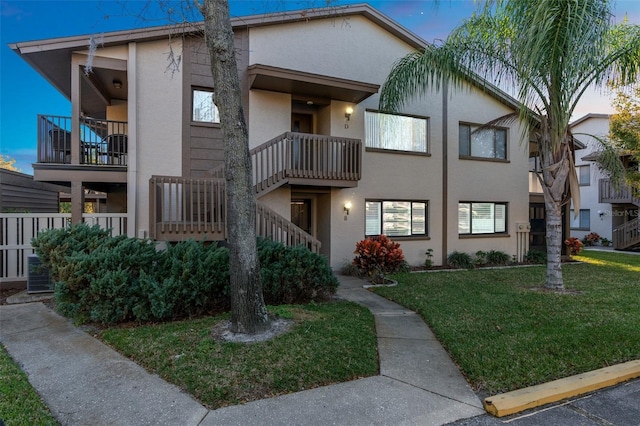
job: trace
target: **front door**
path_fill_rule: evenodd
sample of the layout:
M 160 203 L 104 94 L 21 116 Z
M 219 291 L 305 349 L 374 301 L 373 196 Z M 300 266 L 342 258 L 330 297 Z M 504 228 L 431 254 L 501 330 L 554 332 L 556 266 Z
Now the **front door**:
M 546 251 L 546 220 L 545 207 L 544 203 L 530 203 L 529 208 L 529 215 L 531 228 L 530 233 L 530 250 Z
M 309 234 L 311 234 L 311 226 L 312 222 L 311 211 L 311 199 L 297 199 L 291 201 L 291 222 Z
M 309 133 L 307 134 L 313 133 L 313 116 L 310 114 L 292 113 L 291 122 L 291 131 L 295 132 L 304 133 Z

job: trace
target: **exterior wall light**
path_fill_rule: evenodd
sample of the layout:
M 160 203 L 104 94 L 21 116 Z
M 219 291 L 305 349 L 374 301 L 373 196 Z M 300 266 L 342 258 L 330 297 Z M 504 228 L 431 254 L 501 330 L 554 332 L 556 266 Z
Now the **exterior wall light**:
M 344 205 L 344 213 L 345 211 L 346 215 L 349 215 L 350 210 L 352 206 L 352 205 L 351 201 L 347 201 Z
M 347 121 L 350 121 L 350 118 L 353 112 L 353 108 L 349 106 L 348 108 L 347 106 L 345 113 L 345 117 Z

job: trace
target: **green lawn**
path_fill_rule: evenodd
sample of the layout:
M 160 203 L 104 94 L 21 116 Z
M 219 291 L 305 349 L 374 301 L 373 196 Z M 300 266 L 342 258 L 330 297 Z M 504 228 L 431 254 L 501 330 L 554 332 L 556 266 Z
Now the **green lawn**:
M 282 306 L 269 309 L 280 316 L 295 319 L 295 326 L 291 331 L 266 342 L 247 344 L 215 342 L 210 335 L 212 327 L 227 316 L 210 317 L 193 320 L 130 328 L 112 328 L 102 331 L 101 339 L 142 366 L 184 389 L 210 408 L 215 408 L 378 374 L 378 364 L 374 318 L 367 309 L 348 301 L 297 306 Z
M 585 263 L 563 265 L 566 289 L 575 290 L 575 294 L 557 294 L 534 290 L 543 286 L 546 269 L 542 266 L 493 270 L 479 270 L 396 275 L 399 286 L 375 289 L 377 293 L 418 312 L 425 320 L 477 391 L 492 394 L 524 387 L 622 362 L 640 358 L 640 256 L 607 252 L 584 251 L 574 259 Z
M 7 426 L 16 425 L 58 425 L 58 422 L 53 418 L 48 409 L 28 381 L 26 376 L 7 353 L 4 347 L 0 344 L 0 418 Z

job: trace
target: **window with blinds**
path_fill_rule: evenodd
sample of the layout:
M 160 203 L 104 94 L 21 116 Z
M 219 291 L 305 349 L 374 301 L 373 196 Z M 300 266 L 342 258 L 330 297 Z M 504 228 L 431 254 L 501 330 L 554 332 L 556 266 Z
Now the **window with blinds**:
M 475 235 L 503 233 L 507 233 L 507 203 L 475 202 L 460 202 L 458 210 L 458 220 L 459 234 Z
M 428 153 L 427 138 L 427 130 L 428 126 L 427 119 L 423 118 L 400 115 L 386 114 L 370 111 L 365 111 L 365 146 L 368 148 L 402 151 Z
M 427 201 L 390 201 L 376 200 L 376 201 L 365 201 L 365 236 L 373 236 L 384 234 L 390 237 L 427 236 Z

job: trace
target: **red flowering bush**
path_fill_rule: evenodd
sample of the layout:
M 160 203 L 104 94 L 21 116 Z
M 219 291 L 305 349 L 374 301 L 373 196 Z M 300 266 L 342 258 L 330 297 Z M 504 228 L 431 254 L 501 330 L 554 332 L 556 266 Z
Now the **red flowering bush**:
M 579 254 L 582 249 L 583 245 L 583 244 L 579 239 L 574 237 L 571 237 L 566 240 L 565 239 L 565 244 L 568 248 L 570 253 L 570 255 L 575 255 Z
M 384 283 L 384 275 L 398 271 L 404 261 L 404 256 L 400 244 L 392 241 L 385 235 L 381 235 L 376 237 L 369 237 L 357 243 L 355 252 L 356 256 L 352 263 L 360 270 L 366 272 L 374 283 Z
M 585 235 L 582 241 L 583 245 L 590 246 L 595 246 L 601 239 L 601 238 L 598 233 L 592 232 L 586 235 Z

